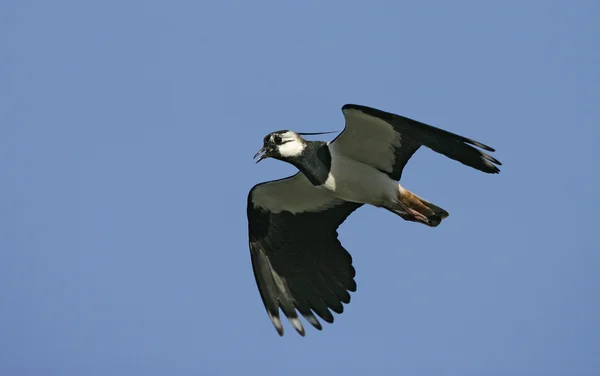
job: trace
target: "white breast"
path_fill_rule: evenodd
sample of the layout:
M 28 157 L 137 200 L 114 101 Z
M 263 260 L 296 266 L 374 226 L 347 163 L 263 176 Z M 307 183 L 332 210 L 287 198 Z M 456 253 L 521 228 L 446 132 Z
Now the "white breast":
M 331 169 L 328 179 L 322 187 L 332 192 L 335 197 L 348 201 L 363 203 L 379 206 L 395 201 L 398 193 L 398 183 L 390 178 L 384 173 L 369 165 L 340 155 L 332 155 Z

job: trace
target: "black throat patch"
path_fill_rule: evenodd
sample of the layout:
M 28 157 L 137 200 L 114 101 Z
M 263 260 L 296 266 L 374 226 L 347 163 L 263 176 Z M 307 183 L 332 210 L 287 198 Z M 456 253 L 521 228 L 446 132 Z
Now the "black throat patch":
M 313 185 L 318 186 L 323 185 L 328 178 L 331 167 L 331 154 L 328 146 L 325 142 L 317 141 L 308 141 L 302 155 L 291 160 L 289 162 L 299 169 L 308 179 Z

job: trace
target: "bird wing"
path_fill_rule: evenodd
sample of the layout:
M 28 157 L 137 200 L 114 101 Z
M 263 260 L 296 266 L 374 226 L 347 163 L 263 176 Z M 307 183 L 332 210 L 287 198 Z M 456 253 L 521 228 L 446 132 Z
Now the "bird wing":
M 422 145 L 466 165 L 487 173 L 498 173 L 500 162 L 491 156 L 475 148 L 477 147 L 490 152 L 496 151 L 492 148 L 474 140 L 401 116 L 365 106 L 350 104 L 346 104 L 342 108 L 346 123 L 344 131 L 335 139 L 331 142 L 330 147 L 333 152 L 373 166 L 386 173 L 395 180 L 400 180 L 403 168 L 411 157 L 418 149 Z
M 334 319 L 329 309 L 339 314 L 343 312 L 342 303 L 350 303 L 350 292 L 356 291 L 355 274 L 350 254 L 343 248 L 337 237 L 337 229 L 350 214 L 362 205 L 335 199 L 326 192 L 315 188 L 301 172 L 291 177 L 255 185 L 249 193 L 247 211 L 249 226 L 249 238 L 252 266 L 259 291 L 267 312 L 279 335 L 283 335 L 283 327 L 279 315 L 280 308 L 298 332 L 304 336 L 304 329 L 298 317 L 297 311 L 318 330 L 322 327 L 315 314 L 331 324 Z

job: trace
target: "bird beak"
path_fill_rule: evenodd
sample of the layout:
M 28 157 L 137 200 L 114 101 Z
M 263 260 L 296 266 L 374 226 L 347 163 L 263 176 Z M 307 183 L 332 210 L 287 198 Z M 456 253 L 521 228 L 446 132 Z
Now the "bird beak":
M 260 158 L 255 162 L 258 163 L 264 159 L 268 158 L 268 149 L 264 147 L 263 147 L 254 155 L 253 159 L 256 159 L 260 154 Z

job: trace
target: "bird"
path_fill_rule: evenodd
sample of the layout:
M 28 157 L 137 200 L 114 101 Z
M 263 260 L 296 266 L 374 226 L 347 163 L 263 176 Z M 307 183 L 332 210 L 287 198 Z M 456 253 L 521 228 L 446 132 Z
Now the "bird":
M 448 216 L 448 212 L 404 188 L 400 183 L 404 167 L 416 151 L 423 146 L 484 173 L 498 174 L 501 163 L 486 152 L 496 152 L 493 148 L 479 142 L 406 117 L 363 105 L 346 104 L 341 107 L 346 127 L 331 142 L 307 140 L 303 137 L 334 132 L 303 133 L 286 130 L 271 132 L 263 138 L 263 145 L 254 157 L 257 163 L 269 158 L 292 164 L 298 171 L 293 175 L 282 179 L 258 183 L 250 189 L 247 202 L 248 234 L 252 268 L 259 293 L 270 320 L 281 337 L 284 333 L 280 310 L 299 334 L 305 336 L 305 330 L 300 315 L 317 330 L 322 330 L 320 319 L 328 323 L 334 323 L 333 313 L 341 314 L 350 300 L 350 292 L 355 292 L 357 288 L 352 257 L 338 239 L 338 228 L 349 215 L 365 204 L 385 209 L 408 221 L 436 228 Z

